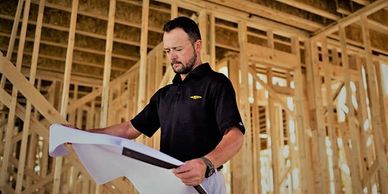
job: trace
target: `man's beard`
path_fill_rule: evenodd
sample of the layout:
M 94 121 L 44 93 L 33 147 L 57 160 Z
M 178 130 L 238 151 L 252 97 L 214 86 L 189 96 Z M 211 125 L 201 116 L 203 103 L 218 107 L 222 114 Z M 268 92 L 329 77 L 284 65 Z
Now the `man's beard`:
M 182 62 L 178 61 L 175 61 L 171 62 L 172 67 L 175 73 L 180 74 L 187 74 L 191 72 L 192 71 L 197 58 L 197 56 L 195 52 L 193 53 L 193 57 L 188 61 L 186 65 L 185 66 Z M 177 63 L 181 64 L 181 68 L 174 68 L 174 64 L 178 64 Z

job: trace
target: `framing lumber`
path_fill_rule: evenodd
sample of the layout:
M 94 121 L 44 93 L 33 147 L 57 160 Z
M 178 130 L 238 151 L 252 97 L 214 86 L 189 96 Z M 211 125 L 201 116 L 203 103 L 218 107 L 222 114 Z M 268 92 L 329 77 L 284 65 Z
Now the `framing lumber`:
M 288 5 L 299 9 L 304 10 L 317 15 L 330 19 L 335 21 L 341 18 L 335 14 L 329 12 L 322 9 L 317 8 L 313 6 L 297 0 L 275 0 L 277 1 Z
M 72 8 L 70 24 L 69 33 L 68 44 L 66 56 L 65 72 L 64 73 L 63 88 L 62 95 L 61 99 L 60 114 L 65 119 L 67 115 L 69 87 L 70 83 L 71 76 L 71 72 L 73 60 L 73 54 L 76 24 L 78 9 L 78 0 L 73 0 L 72 3 Z M 59 194 L 60 185 L 62 170 L 63 157 L 56 157 L 55 160 L 54 178 L 53 185 L 53 194 Z
M 350 86 L 351 82 L 350 75 L 346 73 L 345 77 L 346 99 L 346 104 L 349 110 L 348 112 L 347 127 L 350 132 L 350 138 L 352 143 L 351 146 L 351 152 L 352 150 L 351 158 L 348 159 L 349 163 L 349 167 L 351 172 L 352 186 L 352 193 L 362 193 L 360 169 L 360 165 L 361 161 L 360 156 L 360 143 L 355 124 L 353 121 L 355 115 L 354 111 L 354 107 L 352 103 L 352 92 Z M 341 58 L 342 60 L 342 64 L 345 69 L 350 69 L 349 62 L 348 54 L 346 44 L 346 39 L 345 28 L 340 25 L 339 28 L 341 43 L 341 50 L 343 54 Z M 349 146 L 347 143 L 345 146 Z
M 13 87 L 12 90 L 12 96 L 11 103 L 9 107 L 8 121 L 7 124 L 5 135 L 5 141 L 3 159 L 0 174 L 0 188 L 3 188 L 6 183 L 6 181 L 8 177 L 8 171 L 7 169 L 12 147 L 11 146 L 12 140 L 11 140 L 15 122 L 15 111 L 17 103 L 17 98 L 18 92 L 17 88 Z M 27 29 L 27 23 L 29 15 L 30 4 L 30 0 L 27 0 L 25 3 L 23 16 L 23 20 L 20 35 L 21 39 L 19 41 L 18 52 L 16 64 L 16 72 L 20 72 L 22 64 L 23 59 L 23 55 L 25 40 Z
M 333 33 L 338 30 L 340 25 L 343 27 L 345 27 L 361 19 L 362 16 L 367 16 L 387 6 L 388 5 L 388 1 L 384 0 L 378 0 L 348 16 L 344 18 L 337 21 L 335 25 L 332 25 L 328 27 L 323 28 L 313 33 L 313 35 L 311 39 L 314 40 L 318 39 L 320 37 L 327 36 Z
M 110 0 L 109 8 L 107 33 L 106 42 L 105 60 L 104 69 L 103 83 L 102 88 L 101 112 L 100 121 L 100 127 L 107 127 L 108 111 L 109 92 L 110 88 L 110 78 L 112 62 L 113 39 L 114 31 L 115 18 L 116 4 L 116 0 Z
M 334 66 L 330 64 L 329 59 L 329 55 L 327 45 L 327 40 L 323 38 L 322 43 L 322 50 L 324 70 L 325 71 L 324 76 L 326 93 L 327 105 L 326 104 L 327 110 L 327 130 L 331 145 L 332 154 L 333 168 L 334 189 L 335 193 L 341 193 L 341 172 L 339 166 L 338 155 L 338 149 L 337 140 L 338 136 L 336 132 L 335 123 L 335 110 L 333 104 L 333 100 L 332 86 L 333 72 L 332 67 Z
M 31 111 L 32 107 L 31 102 L 27 100 L 26 111 L 23 127 L 22 136 L 21 146 L 20 150 L 21 150 L 19 157 L 18 169 L 16 187 L 15 192 L 17 193 L 21 193 L 24 174 L 24 168 L 27 156 L 27 148 L 29 133 L 30 124 L 31 116 Z M 32 61 L 30 72 L 29 81 L 31 85 L 34 85 L 35 81 L 37 65 L 38 61 L 39 45 L 41 34 L 42 25 L 43 19 L 45 0 L 41 0 L 39 6 L 38 16 L 37 21 L 37 25 L 35 34 L 35 38 L 33 50 Z
M 380 116 L 381 116 L 380 110 L 378 106 L 378 94 L 377 81 L 375 73 L 375 67 L 373 63 L 372 56 L 370 37 L 367 20 L 367 18 L 364 14 L 361 18 L 362 24 L 362 34 L 364 42 L 365 47 L 366 59 L 366 63 L 365 67 L 367 76 L 367 80 L 369 91 L 369 95 L 371 108 L 372 122 L 373 129 L 375 137 L 374 139 L 376 146 L 376 152 L 377 161 L 380 167 L 378 175 L 380 179 L 381 183 L 388 182 L 388 173 L 386 169 L 388 169 L 387 153 L 386 153 L 384 145 L 385 139 L 382 130 L 382 124 Z M 388 193 L 388 184 L 381 184 L 382 193 Z M 388 3 L 386 0 L 385 3 Z
M 147 58 L 147 51 L 146 44 L 147 46 L 148 29 L 148 25 L 149 5 L 149 0 L 145 0 L 143 1 L 142 14 L 142 24 L 141 33 L 140 56 L 139 77 L 139 82 L 138 80 L 139 85 L 137 109 L 137 112 L 140 112 L 146 104 L 146 90 L 145 92 L 146 86 L 146 78 Z
M 306 177 L 310 177 L 311 169 L 312 171 L 311 163 L 308 162 L 306 145 L 307 141 L 307 137 L 304 130 L 299 129 L 306 129 L 306 118 L 304 113 L 305 111 L 305 103 L 304 105 L 305 100 L 303 78 L 301 60 L 299 44 L 299 41 L 297 37 L 292 37 L 292 53 L 296 55 L 300 63 L 293 71 L 295 83 L 295 95 L 294 99 L 295 105 L 295 116 L 294 116 L 296 123 L 295 131 L 296 135 L 298 150 L 300 172 L 301 176 L 299 179 L 301 182 L 301 186 L 300 190 L 302 194 L 312 193 L 314 192 L 312 180 Z
M 211 2 L 230 8 L 234 9 L 237 7 L 249 13 L 257 14 L 257 16 L 263 17 L 268 19 L 269 18 L 276 21 L 280 23 L 287 24 L 295 27 L 300 28 L 301 26 L 308 31 L 314 31 L 323 27 L 323 26 L 317 23 L 304 19 L 295 16 L 290 14 L 283 13 L 273 9 L 257 4 L 253 3 L 249 1 L 244 1 L 244 4 L 240 1 L 234 0 L 227 1 L 215 0 L 210 0 Z

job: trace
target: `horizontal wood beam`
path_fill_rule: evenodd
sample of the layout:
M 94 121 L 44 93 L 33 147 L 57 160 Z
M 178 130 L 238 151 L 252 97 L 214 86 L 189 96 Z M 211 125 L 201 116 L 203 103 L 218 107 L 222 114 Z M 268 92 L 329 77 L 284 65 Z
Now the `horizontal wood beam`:
M 96 87 L 100 87 L 102 82 L 100 78 L 92 78 L 88 76 L 77 74 L 73 72 L 72 75 L 70 83 L 75 84 L 77 84 L 85 86 Z M 62 82 L 63 80 L 63 72 L 58 72 L 54 71 L 54 72 L 47 69 L 39 69 L 37 72 L 36 77 L 37 79 L 53 81 L 58 81 Z M 29 75 L 30 69 L 29 67 L 22 67 L 22 74 L 26 77 L 30 76 Z
M 338 31 L 339 27 L 341 26 L 345 27 L 361 19 L 361 16 L 367 16 L 387 6 L 388 5 L 388 1 L 384 0 L 378 0 L 367 6 L 342 19 L 338 20 L 335 24 L 321 29 L 313 33 L 312 40 L 313 41 L 325 36 L 327 36 L 337 31 Z
M 330 12 L 323 9 L 318 8 L 300 1 L 294 0 L 275 0 L 277 1 L 293 7 L 318 15 L 332 20 L 337 20 L 341 18 L 335 14 L 331 13 Z
M 266 30 L 271 29 L 274 33 L 288 37 L 297 36 L 302 40 L 303 40 L 309 37 L 308 32 L 288 25 L 287 24 L 274 21 L 269 18 L 252 17 L 249 10 L 253 10 L 258 13 L 261 10 L 256 10 L 252 7 L 247 10 L 240 8 L 241 2 L 237 2 L 238 6 L 227 6 L 220 4 L 212 2 L 201 0 L 194 1 L 190 0 L 180 0 L 178 4 L 181 6 L 186 6 L 196 8 L 202 10 L 206 10 L 213 13 L 216 18 L 219 18 L 236 23 L 243 21 L 247 22 L 247 26 L 259 29 L 266 31 Z M 164 3 L 170 4 L 176 1 L 170 0 L 155 0 Z M 271 12 L 277 13 L 280 11 L 274 10 Z M 299 26 L 305 26 L 304 24 Z M 290 24 L 295 24 L 294 22 Z

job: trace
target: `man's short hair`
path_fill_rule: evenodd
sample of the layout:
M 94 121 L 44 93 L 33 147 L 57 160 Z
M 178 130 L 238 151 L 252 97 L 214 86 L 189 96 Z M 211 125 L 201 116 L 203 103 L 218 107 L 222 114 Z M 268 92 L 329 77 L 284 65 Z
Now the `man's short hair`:
M 201 40 L 201 35 L 198 27 L 196 23 L 191 19 L 187 17 L 178 17 L 172 20 L 171 20 L 164 25 L 163 30 L 165 32 L 169 32 L 174 29 L 176 28 L 180 28 L 184 30 L 188 35 L 190 39 L 191 42 L 193 43 L 198 40 Z

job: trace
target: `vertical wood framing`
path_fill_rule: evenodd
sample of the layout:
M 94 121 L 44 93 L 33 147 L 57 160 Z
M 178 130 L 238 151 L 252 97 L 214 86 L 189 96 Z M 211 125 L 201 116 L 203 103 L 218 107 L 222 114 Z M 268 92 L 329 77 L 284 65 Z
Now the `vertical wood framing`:
M 281 120 L 279 116 L 279 111 L 281 111 L 275 104 L 272 92 L 269 92 L 268 102 L 269 120 L 270 121 L 269 126 L 270 137 L 271 159 L 273 175 L 273 193 L 276 194 L 280 194 L 280 189 L 281 185 L 280 182 L 279 175 L 281 175 L 280 162 L 280 141 L 279 143 L 280 137 L 280 126 Z M 270 87 L 274 86 L 273 85 L 272 80 L 273 76 L 272 69 L 269 69 L 267 73 L 267 82 Z
M 68 43 L 66 57 L 64 77 L 63 86 L 62 96 L 61 98 L 60 115 L 64 118 L 66 118 L 67 114 L 68 101 L 69 97 L 68 95 L 69 93 L 69 89 L 71 76 L 71 72 L 73 60 L 73 53 L 75 38 L 76 23 L 77 19 L 78 7 L 78 0 L 73 0 L 72 3 L 72 9 L 70 23 Z M 60 189 L 61 181 L 62 167 L 63 159 L 62 157 L 58 157 L 56 158 L 55 159 L 54 176 L 53 185 L 53 191 L 52 189 L 53 194 L 58 194 Z
M 209 50 L 210 58 L 210 63 L 214 69 L 216 65 L 216 33 L 215 18 L 214 14 L 210 14 L 210 43 L 209 47 L 210 51 Z
M 379 102 L 378 97 L 378 92 L 376 76 L 375 67 L 373 63 L 371 46 L 370 37 L 368 26 L 367 17 L 362 15 L 361 19 L 362 27 L 361 25 L 362 31 L 362 35 L 363 37 L 366 56 L 366 61 L 365 68 L 367 76 L 368 90 L 369 100 L 371 108 L 372 122 L 373 129 L 374 135 L 374 139 L 376 146 L 376 155 L 379 168 L 379 172 L 378 174 L 380 181 L 381 192 L 385 194 L 388 193 L 388 184 L 384 184 L 388 182 L 388 170 L 387 172 L 388 167 L 387 154 L 385 150 L 384 143 L 386 141 L 383 135 L 382 128 L 381 115 L 379 106 L 377 103 Z
M 318 49 L 315 42 L 306 41 L 305 45 L 308 56 L 306 60 L 307 83 L 310 87 L 308 91 L 309 96 L 310 100 L 310 111 L 312 114 L 313 119 L 312 128 L 312 166 L 314 177 L 315 182 L 315 192 L 325 194 L 323 193 L 327 193 L 327 176 L 328 171 L 327 166 L 327 159 L 325 141 L 325 128 L 323 122 L 322 106 L 321 91 L 321 81 L 320 76 L 318 72 L 317 49 Z
M 209 61 L 208 48 L 208 32 L 209 34 L 208 27 L 208 15 L 206 11 L 205 10 L 201 10 L 199 13 L 198 26 L 200 30 L 201 34 L 202 43 L 201 52 L 202 61 L 205 62 L 205 61 L 207 62 Z
M 327 46 L 327 42 L 326 38 L 322 38 L 322 57 L 324 68 L 324 76 L 326 93 L 327 105 L 327 129 L 331 147 L 332 153 L 333 153 L 331 158 L 333 166 L 332 165 L 333 175 L 334 189 L 335 193 L 342 193 L 341 176 L 341 172 L 339 166 L 338 156 L 339 156 L 337 141 L 337 135 L 335 125 L 335 112 L 332 100 L 333 99 L 332 88 L 332 65 L 329 61 L 329 55 Z M 338 56 L 336 52 L 335 55 Z
M 360 151 L 360 147 L 359 149 L 360 144 L 357 132 L 358 131 L 354 123 L 354 108 L 352 104 L 352 92 L 350 86 L 351 82 L 349 73 L 346 73 L 345 77 L 346 99 L 346 104 L 349 110 L 348 109 L 347 127 L 349 131 L 351 140 L 351 153 L 352 151 L 351 157 L 353 158 L 348 158 L 348 164 L 351 172 L 352 192 L 355 193 L 361 193 L 362 191 L 360 179 Z M 341 46 L 342 55 L 341 59 L 343 67 L 350 72 L 350 69 L 347 49 L 346 46 L 346 41 L 345 28 L 340 25 L 339 30 Z M 346 141 L 346 137 L 344 140 Z
M 139 77 L 139 86 L 138 91 L 137 112 L 140 112 L 144 107 L 146 103 L 146 83 L 147 51 L 148 28 L 149 10 L 149 0 L 144 0 L 142 6 L 142 26 L 141 30 L 140 49 L 140 56 Z
M 251 136 L 250 109 L 250 105 L 248 101 L 249 94 L 248 71 L 248 61 L 246 49 L 247 39 L 247 26 L 245 22 L 241 21 L 238 25 L 238 32 L 240 51 L 240 56 L 239 62 L 241 73 L 241 78 L 239 102 L 239 106 L 242 117 L 246 130 L 244 143 L 240 152 L 234 157 L 233 162 L 233 167 L 232 171 L 240 172 L 238 175 L 234 173 L 232 179 L 233 185 L 232 189 L 233 193 L 250 194 L 254 193 L 253 188 L 253 184 L 252 165 L 252 147 Z
M 382 132 L 385 138 L 385 140 L 388 140 L 388 125 L 387 118 L 385 112 L 385 107 L 384 80 L 382 73 L 382 65 L 379 60 L 375 62 L 376 76 L 379 93 L 380 110 L 382 114 L 381 115 L 382 128 Z M 385 143 L 385 149 L 387 153 L 388 151 L 388 143 Z
M 306 138 L 305 131 L 306 127 L 305 124 L 304 107 L 304 93 L 302 68 L 301 64 L 294 70 L 295 92 L 294 102 L 295 104 L 295 111 L 296 115 L 295 119 L 296 123 L 295 131 L 296 137 L 296 145 L 298 148 L 297 159 L 297 163 L 300 173 L 299 179 L 300 183 L 300 190 L 302 194 L 313 193 L 311 179 L 308 178 L 311 170 L 310 164 L 307 159 L 306 152 Z M 292 53 L 295 54 L 300 62 L 301 63 L 299 41 L 297 37 L 292 37 Z
M 10 60 L 11 59 L 14 48 L 15 41 L 16 37 L 16 34 L 18 29 L 20 17 L 22 11 L 24 0 L 19 0 L 14 19 L 14 21 L 13 25 L 9 42 L 7 51 L 6 58 Z M 4 88 L 6 79 L 5 76 L 3 76 L 1 77 L 0 86 L 2 88 Z
M 116 6 L 116 0 L 110 0 L 109 8 L 108 21 L 107 32 L 106 45 L 105 52 L 104 67 L 103 84 L 102 89 L 101 110 L 100 123 L 100 127 L 106 127 L 108 118 L 108 107 L 109 95 L 110 85 L 109 87 L 112 62 L 113 39 L 114 33 L 115 16 Z
M 17 103 L 17 99 L 18 91 L 16 87 L 13 87 L 12 92 L 12 96 L 11 103 L 9 107 L 8 122 L 6 127 L 5 138 L 4 150 L 3 155 L 3 159 L 0 174 L 0 188 L 3 188 L 6 184 L 8 176 L 8 172 L 7 171 L 11 153 L 12 147 L 12 136 L 14 132 L 15 124 L 15 111 Z M 23 17 L 22 27 L 21 29 L 19 43 L 17 56 L 16 67 L 17 71 L 20 72 L 22 64 L 24 48 L 27 29 L 28 20 L 30 7 L 30 0 L 26 0 L 24 8 Z M 4 75 L 1 77 L 5 77 Z
M 22 138 L 19 159 L 17 176 L 15 192 L 20 194 L 22 190 L 22 185 L 24 176 L 25 164 L 27 156 L 27 148 L 29 133 L 30 126 L 31 112 L 32 107 L 31 102 L 27 99 L 26 112 L 23 125 Z M 35 81 L 37 65 L 38 61 L 39 48 L 41 33 L 43 18 L 44 8 L 45 4 L 45 0 L 41 0 L 39 6 L 37 22 L 36 27 L 34 44 L 33 49 L 32 59 L 30 71 L 29 82 L 34 86 Z M 25 2 L 28 3 L 30 2 Z

